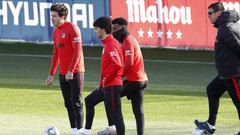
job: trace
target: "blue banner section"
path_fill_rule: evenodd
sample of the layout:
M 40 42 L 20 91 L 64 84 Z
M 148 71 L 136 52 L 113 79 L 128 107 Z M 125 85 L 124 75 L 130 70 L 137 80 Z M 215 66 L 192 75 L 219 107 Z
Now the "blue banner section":
M 54 28 L 51 22 L 50 17 L 50 8 L 53 3 L 64 3 L 68 7 L 69 11 L 68 15 L 67 20 L 72 22 L 78 25 L 81 31 L 82 35 L 83 44 L 98 44 L 99 42 L 94 33 L 92 23 L 93 25 L 94 20 L 101 16 L 109 16 L 110 14 L 109 0 L 27 0 L 29 1 L 23 0 L 0 0 L 0 40 L 18 40 L 34 42 L 52 42 L 52 32 Z

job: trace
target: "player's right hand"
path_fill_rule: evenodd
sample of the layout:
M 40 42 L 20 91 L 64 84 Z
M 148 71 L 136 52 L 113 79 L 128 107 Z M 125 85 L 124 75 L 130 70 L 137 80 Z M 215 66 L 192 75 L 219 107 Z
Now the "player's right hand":
M 53 84 L 53 76 L 51 75 L 49 75 L 46 80 L 46 85 L 48 85 L 48 86 Z

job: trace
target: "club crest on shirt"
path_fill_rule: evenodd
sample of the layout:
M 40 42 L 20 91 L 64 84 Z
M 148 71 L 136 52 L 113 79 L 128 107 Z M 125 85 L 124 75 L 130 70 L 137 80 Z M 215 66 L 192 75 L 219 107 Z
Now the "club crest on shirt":
M 64 38 L 65 38 L 66 34 L 63 32 L 62 34 L 61 32 L 61 37 Z

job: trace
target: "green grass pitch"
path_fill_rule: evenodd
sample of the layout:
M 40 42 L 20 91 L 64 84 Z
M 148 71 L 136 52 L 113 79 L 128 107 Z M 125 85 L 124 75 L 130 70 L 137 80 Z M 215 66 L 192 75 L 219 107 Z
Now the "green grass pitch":
M 59 87 L 58 78 L 56 74 L 54 85 L 50 87 L 45 86 L 44 83 L 47 76 L 50 64 L 50 58 L 10 56 L 2 55 L 1 54 L 32 54 L 47 55 L 51 54 L 51 47 L 43 45 L 38 46 L 34 45 L 17 44 L 17 45 L 2 43 L 0 45 L 0 135 L 38 135 L 42 134 L 44 128 L 54 124 L 59 130 L 61 135 L 70 135 L 70 128 L 66 111 L 63 104 L 63 99 Z M 145 135 L 191 135 L 194 127 L 193 121 L 196 117 L 202 120 L 206 120 L 208 115 L 208 105 L 205 90 L 206 86 L 211 79 L 215 77 L 216 73 L 214 65 L 210 64 L 183 63 L 169 62 L 146 61 L 145 64 L 149 79 L 149 84 L 146 89 L 144 102 L 145 118 Z M 221 100 L 218 118 L 216 135 L 232 135 L 238 132 L 240 128 L 236 110 L 232 102 L 227 93 Z M 144 49 L 143 52 L 146 59 L 153 59 L 198 61 L 199 62 L 203 61 L 212 62 L 212 52 L 196 51 L 180 51 L 161 49 Z M 90 91 L 94 89 L 98 82 L 99 76 L 99 70 L 100 60 L 85 59 L 86 70 L 85 77 L 85 83 L 83 97 L 85 97 Z M 132 111 L 130 102 L 126 98 L 122 98 L 122 102 L 124 118 L 126 129 L 126 135 L 132 135 L 136 134 L 135 120 Z M 93 125 L 92 134 L 96 134 L 97 131 L 106 127 L 107 122 L 103 104 L 102 103 L 97 106 Z M 100 56 L 101 48 L 91 48 L 85 47 L 85 56 L 92 57 L 96 57 Z

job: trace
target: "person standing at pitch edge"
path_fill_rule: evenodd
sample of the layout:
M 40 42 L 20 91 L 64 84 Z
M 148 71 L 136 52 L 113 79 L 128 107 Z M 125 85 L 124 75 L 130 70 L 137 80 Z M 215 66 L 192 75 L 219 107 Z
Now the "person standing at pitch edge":
M 70 123 L 72 130 L 71 135 L 78 135 L 79 133 L 78 129 L 82 128 L 83 124 L 82 96 L 81 98 L 82 93 L 84 77 L 84 62 L 82 46 L 81 35 L 79 28 L 71 22 L 67 22 L 66 20 L 68 13 L 67 7 L 63 4 L 53 4 L 50 9 L 51 13 L 51 18 L 52 22 L 55 27 L 53 34 L 54 47 L 53 52 L 52 61 L 49 75 L 46 81 L 47 86 L 53 84 L 53 77 L 59 64 L 59 80 L 62 93 L 64 99 L 64 103 L 67 110 Z
M 231 11 L 229 10 L 225 11 L 223 4 L 219 2 L 211 4 L 208 8 L 208 16 L 212 24 L 218 29 L 215 44 L 214 50 L 215 56 L 215 65 L 218 74 L 215 79 L 213 79 L 207 87 L 207 93 L 209 105 L 209 116 L 207 122 L 201 122 L 195 119 L 195 123 L 197 127 L 203 130 L 209 134 L 213 134 L 215 131 L 215 127 L 217 116 L 219 106 L 219 102 L 220 98 L 227 90 L 237 110 L 239 120 L 240 118 L 240 24 L 239 19 L 240 21 L 240 15 L 235 11 Z M 240 135 L 240 132 L 236 134 Z
M 112 22 L 113 32 L 113 36 L 122 44 L 122 48 L 124 61 L 124 67 L 123 78 L 124 76 L 123 85 L 123 90 L 121 93 L 121 97 L 125 96 L 128 98 L 127 99 L 131 100 L 132 105 L 132 109 L 135 117 L 137 128 L 137 135 L 143 135 L 144 133 L 144 110 L 143 106 L 144 94 L 144 89 L 146 88 L 148 79 L 146 73 L 145 74 L 144 62 L 141 50 L 139 45 L 136 39 L 128 32 L 127 27 L 128 23 L 126 19 L 119 17 L 120 18 L 115 18 Z M 109 127 L 103 130 L 98 132 L 98 135 L 102 135 L 113 134 L 114 132 L 114 128 L 115 128 L 113 120 L 108 114 L 108 119 Z

